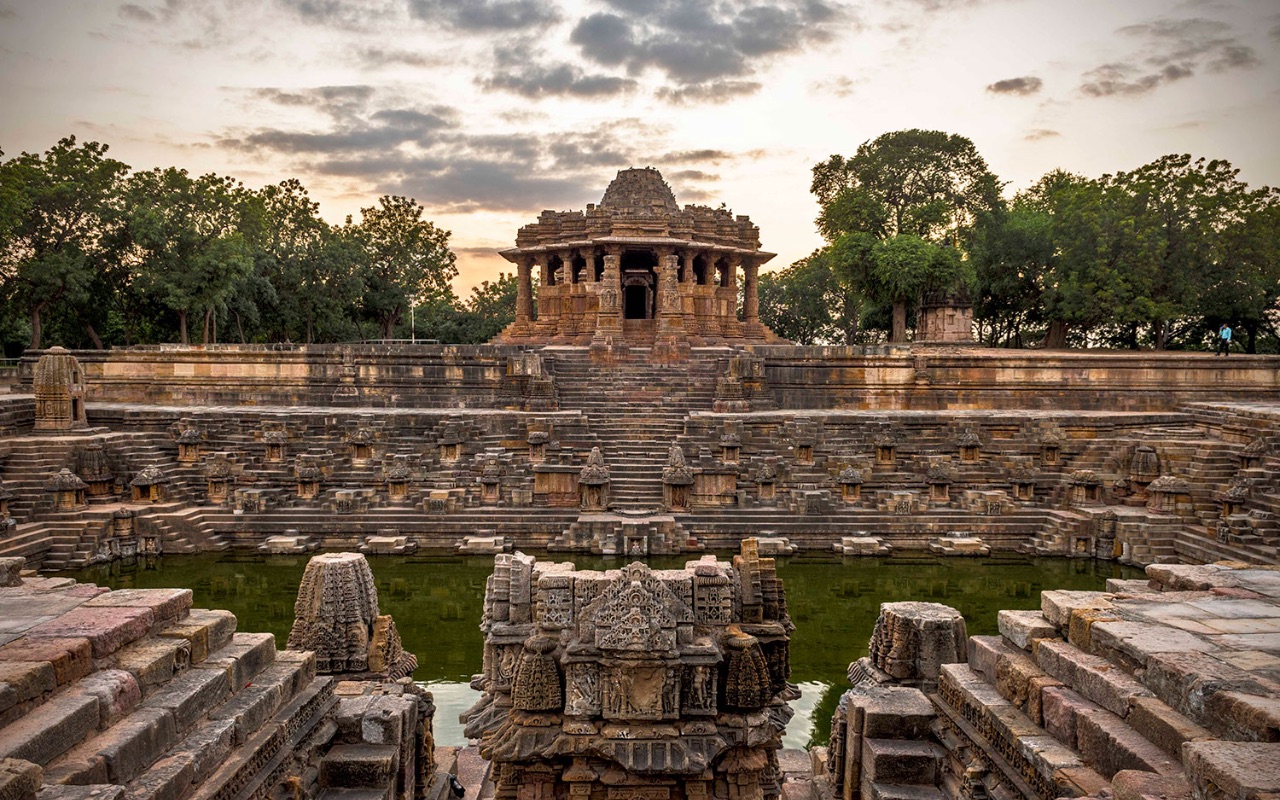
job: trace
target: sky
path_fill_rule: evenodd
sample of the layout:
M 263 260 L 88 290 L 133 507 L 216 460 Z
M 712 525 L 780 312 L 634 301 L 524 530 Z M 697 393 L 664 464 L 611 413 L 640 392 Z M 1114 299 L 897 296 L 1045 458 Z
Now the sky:
M 969 136 L 1011 195 L 1056 167 L 1092 177 L 1133 169 L 1171 152 L 1229 160 L 1251 186 L 1280 185 L 1280 2 L 1265 0 L 572 0 L 0 0 L 0 151 L 42 152 L 66 135 L 110 144 L 110 154 L 138 169 L 169 166 L 232 175 L 253 188 L 298 177 L 334 224 L 389 193 L 415 197 L 437 224 L 450 230 L 461 273 L 454 286 L 460 296 L 511 266 L 495 255 L 544 209 L 572 210 L 597 201 L 620 168 L 652 166 L 661 170 L 681 203 L 724 205 L 759 225 L 763 248 L 779 254 L 768 267 L 782 268 L 823 244 L 813 224 L 818 208 L 808 190 L 812 165 L 888 132 L 913 127 Z

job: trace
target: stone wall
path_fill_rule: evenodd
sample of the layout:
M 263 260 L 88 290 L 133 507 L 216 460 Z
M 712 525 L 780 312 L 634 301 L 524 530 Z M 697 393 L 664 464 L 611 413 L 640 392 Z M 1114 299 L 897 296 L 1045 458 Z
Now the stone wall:
M 422 345 L 222 345 L 183 347 L 163 345 L 99 351 L 75 351 L 86 375 L 88 401 L 142 403 L 157 405 L 293 405 L 391 407 L 464 407 L 499 408 L 519 402 L 517 385 L 507 378 L 509 358 L 523 351 L 518 347 Z M 39 352 L 27 352 L 20 365 L 26 387 Z
M 1056 352 L 892 346 L 856 347 L 759 346 L 746 349 L 764 361 L 762 382 L 776 407 L 794 409 L 968 409 L 985 408 L 1147 410 L 1171 409 L 1181 403 L 1238 398 L 1280 398 L 1280 377 L 1274 356 L 1235 356 L 1225 361 L 1201 354 Z M 509 364 L 526 350 L 511 346 L 373 345 L 219 345 L 207 347 L 158 346 L 75 353 L 85 370 L 88 401 L 162 404 L 500 408 L 521 406 L 522 382 Z M 37 353 L 27 353 L 22 363 L 26 392 Z M 719 358 L 725 351 L 714 348 L 691 358 Z
M 1257 356 L 1215 360 L 1206 354 L 1040 351 L 892 346 L 872 347 L 787 347 L 759 346 L 748 349 L 765 359 L 767 381 L 780 408 L 971 409 L 979 408 L 1152 410 L 1169 409 L 1180 403 L 1220 400 L 1227 397 L 1263 399 L 1280 397 L 1280 374 L 1275 357 Z

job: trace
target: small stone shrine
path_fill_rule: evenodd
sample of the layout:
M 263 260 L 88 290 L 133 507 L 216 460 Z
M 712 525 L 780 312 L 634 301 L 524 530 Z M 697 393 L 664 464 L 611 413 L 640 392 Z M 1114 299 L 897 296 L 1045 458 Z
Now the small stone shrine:
M 759 231 L 749 218 L 721 208 L 687 205 L 681 210 L 670 187 L 655 168 L 621 170 L 607 189 L 599 205 L 589 204 L 586 211 L 544 211 L 536 223 L 520 228 L 516 247 L 500 253 L 517 267 L 518 291 L 515 321 L 494 341 L 503 343 L 636 344 L 680 345 L 783 341 L 759 321 L 758 269 L 775 255 L 760 250 Z M 737 315 L 739 273 L 743 282 L 742 319 Z M 535 268 L 540 276 L 535 307 L 532 276 Z
M 40 358 L 33 369 L 32 384 L 36 404 L 34 426 L 36 431 L 69 431 L 87 427 L 84 400 L 84 378 L 78 359 L 64 348 L 56 346 L 48 349 Z
M 357 553 L 329 553 L 311 557 L 304 573 L 295 605 L 295 619 L 288 638 L 287 649 L 315 651 L 317 673 L 345 676 L 399 678 L 410 675 L 417 666 L 416 655 L 404 651 L 392 616 L 380 614 L 377 591 L 372 572 L 364 556 Z
M 571 563 L 543 563 L 523 554 L 498 555 L 486 589 L 484 673 L 472 681 L 485 695 L 465 716 L 467 737 L 479 739 L 481 755 L 491 761 L 496 800 L 549 800 L 554 797 L 747 800 L 781 795 L 777 751 L 798 690 L 789 683 L 789 639 L 793 628 L 773 560 L 759 558 L 755 539 L 746 539 L 730 565 L 708 555 L 677 570 L 653 570 L 638 562 L 616 571 L 577 571 Z

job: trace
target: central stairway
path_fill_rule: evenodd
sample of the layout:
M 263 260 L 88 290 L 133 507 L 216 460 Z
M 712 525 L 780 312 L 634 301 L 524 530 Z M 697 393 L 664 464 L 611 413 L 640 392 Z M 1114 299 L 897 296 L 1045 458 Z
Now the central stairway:
M 579 410 L 588 418 L 611 472 L 611 507 L 624 510 L 656 509 L 662 504 L 662 475 L 671 444 L 679 442 L 685 433 L 685 421 L 691 412 L 712 410 L 717 375 L 729 351 L 719 348 L 693 351 L 687 360 L 668 364 L 653 362 L 651 348 L 631 347 L 623 358 L 616 358 L 604 367 L 593 361 L 587 349 L 555 350 L 550 359 L 561 407 Z M 686 451 L 686 459 L 697 455 Z

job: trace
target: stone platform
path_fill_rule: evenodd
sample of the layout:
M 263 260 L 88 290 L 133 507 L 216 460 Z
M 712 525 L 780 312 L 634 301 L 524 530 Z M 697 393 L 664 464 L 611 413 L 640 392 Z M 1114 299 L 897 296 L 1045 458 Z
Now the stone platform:
M 1146 581 L 1114 581 L 1106 592 L 1044 591 L 1041 611 L 1000 611 L 998 636 L 973 636 L 962 651 L 916 672 L 884 672 L 939 636 L 900 622 L 892 632 L 892 646 L 877 650 L 874 638 L 872 656 L 850 667 L 855 683 L 833 725 L 834 786 L 845 797 L 898 796 L 910 786 L 917 796 L 1128 797 L 1265 798 L 1280 790 L 1280 571 L 1236 563 L 1205 566 L 1152 565 Z M 914 604 L 885 604 L 882 613 Z M 892 767 L 914 762 L 909 774 Z
M 215 800 L 234 798 L 353 796 L 406 800 L 442 794 L 432 773 L 423 794 L 415 794 L 417 698 L 398 683 L 342 683 L 318 674 L 312 652 L 277 651 L 273 635 L 240 632 L 230 612 L 193 609 L 190 589 L 111 590 L 62 578 L 26 576 L 0 588 L 0 796 L 49 800 Z

